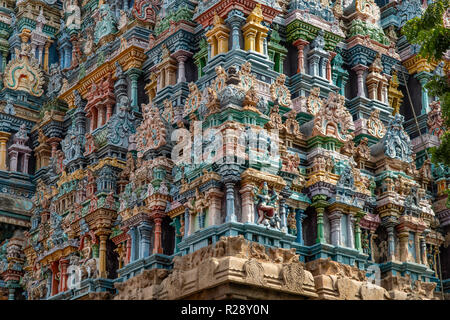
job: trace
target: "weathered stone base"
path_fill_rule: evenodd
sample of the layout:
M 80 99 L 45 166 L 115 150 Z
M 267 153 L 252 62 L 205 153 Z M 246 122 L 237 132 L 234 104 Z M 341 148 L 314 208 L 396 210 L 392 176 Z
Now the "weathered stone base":
M 283 299 L 370 300 L 413 299 L 436 299 L 434 292 L 435 284 L 416 281 L 413 286 L 409 278 L 388 276 L 382 279 L 381 286 L 373 285 L 366 277 L 365 272 L 354 267 L 326 259 L 318 259 L 304 264 L 299 261 L 294 249 L 266 248 L 261 244 L 249 241 L 240 236 L 238 237 L 222 237 L 215 245 L 211 245 L 184 256 L 174 258 L 174 266 L 172 270 L 160 269 L 146 270 L 141 274 L 121 283 L 116 283 L 117 294 L 112 298 L 116 300 L 127 299 L 270 299 Z

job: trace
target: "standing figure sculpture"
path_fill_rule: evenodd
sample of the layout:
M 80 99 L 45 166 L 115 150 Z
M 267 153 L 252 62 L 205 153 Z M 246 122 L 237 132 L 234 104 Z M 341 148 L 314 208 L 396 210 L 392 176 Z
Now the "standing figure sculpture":
M 278 210 L 278 206 L 279 196 L 273 188 L 271 192 L 269 192 L 268 182 L 264 182 L 262 186 L 259 190 L 256 187 L 254 190 L 254 198 L 258 215 L 258 219 L 257 223 L 262 224 L 266 226 L 270 226 L 274 228 L 280 229 L 280 224 L 281 220 L 279 216 Z

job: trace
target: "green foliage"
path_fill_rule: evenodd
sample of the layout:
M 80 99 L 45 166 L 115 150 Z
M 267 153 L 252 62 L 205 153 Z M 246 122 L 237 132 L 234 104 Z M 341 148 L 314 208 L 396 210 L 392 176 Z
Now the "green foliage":
M 449 6 L 450 0 L 439 0 L 429 5 L 427 9 L 421 17 L 417 17 L 412 19 L 406 23 L 402 30 L 403 33 L 411 44 L 417 44 L 421 46 L 419 54 L 423 57 L 429 59 L 433 59 L 437 61 L 441 60 L 446 50 L 450 48 L 450 29 L 446 29 L 443 24 L 443 16 Z
M 443 57 L 446 51 L 450 49 L 450 29 L 446 29 L 443 24 L 443 17 L 450 4 L 450 0 L 438 0 L 429 5 L 427 9 L 421 17 L 417 17 L 407 22 L 402 30 L 403 33 L 411 44 L 416 44 L 420 45 L 419 55 L 431 61 L 440 61 Z M 450 127 L 450 99 L 449 80 L 448 75 L 440 76 L 435 75 L 426 85 L 430 95 L 440 97 L 442 115 L 446 129 Z M 437 148 L 431 148 L 432 160 L 435 163 L 442 163 L 450 167 L 450 133 L 447 129 L 446 133 L 441 137 L 441 145 Z

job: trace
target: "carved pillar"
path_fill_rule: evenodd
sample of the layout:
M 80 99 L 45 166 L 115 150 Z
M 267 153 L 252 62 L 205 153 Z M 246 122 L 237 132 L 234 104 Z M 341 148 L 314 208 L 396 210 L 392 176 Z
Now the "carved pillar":
M 288 230 L 287 227 L 287 214 L 286 205 L 286 201 L 285 197 L 284 197 L 280 199 L 280 212 L 281 224 L 280 222 L 281 231 L 286 232 L 286 234 Z
M 152 220 L 154 220 L 155 228 L 155 238 L 154 236 L 155 241 L 153 251 L 153 253 L 157 253 L 161 254 L 163 253 L 162 242 L 161 233 L 161 229 L 162 217 L 158 216 L 157 216 Z
M 256 32 L 253 30 L 245 30 L 243 34 L 244 36 L 245 46 L 244 46 L 246 51 L 255 51 L 256 49 Z
M 9 154 L 9 170 L 13 172 L 17 172 L 18 153 L 18 152 L 14 150 L 10 150 L 8 154 Z
M 352 214 L 348 214 L 348 223 L 347 227 L 348 241 L 348 247 L 353 248 L 355 248 L 355 244 L 354 229 L 354 218 Z
M 130 235 L 128 234 L 126 242 L 126 262 L 127 264 L 130 263 L 131 259 L 132 240 Z
M 8 141 L 11 134 L 7 132 L 0 132 L 0 170 L 7 170 L 6 160 L 7 156 L 7 148 L 6 146 Z
M 178 63 L 178 76 L 177 83 L 185 82 L 186 81 L 185 72 L 185 63 L 187 59 L 187 56 L 180 55 L 176 57 L 176 59 Z
M 140 75 L 142 71 L 138 69 L 132 68 L 127 71 L 127 73 L 131 81 L 131 105 L 133 108 L 133 110 L 138 110 L 138 80 Z
M 320 73 L 321 77 L 326 78 L 328 80 L 330 80 L 327 75 L 327 68 L 329 63 L 329 59 L 325 58 L 321 58 L 320 63 Z
M 408 248 L 409 232 L 407 231 L 402 231 L 398 234 L 399 240 L 399 247 L 400 261 L 402 262 L 406 262 L 408 257 Z
M 375 230 L 370 229 L 369 239 L 370 255 L 369 259 L 373 261 L 374 261 L 374 245 L 373 240 L 374 238 Z
M 140 236 L 140 244 L 139 257 L 140 259 L 146 257 L 150 255 L 151 232 L 152 228 L 151 227 L 148 223 L 144 221 L 137 228 L 139 232 Z
M 64 69 L 72 67 L 71 66 L 71 60 L 72 54 L 70 48 L 66 46 L 65 48 L 64 46 Z
M 425 236 L 421 236 L 420 238 L 421 258 L 421 264 L 428 266 L 427 255 L 427 250 L 426 245 Z
M 226 210 L 226 222 L 236 222 L 237 220 L 235 212 L 234 197 L 234 186 L 235 182 L 234 181 L 232 182 L 225 182 L 226 190 L 226 201 L 227 205 Z
M 58 273 L 59 272 L 58 269 L 59 265 L 58 261 L 53 261 L 50 266 L 52 273 L 51 292 L 51 296 L 57 295 L 59 286 Z
M 230 12 L 229 16 L 226 20 L 227 23 L 231 26 L 232 32 L 232 50 L 241 49 L 240 44 L 240 29 L 244 18 Z
M 333 213 L 329 215 L 330 227 L 331 231 L 331 244 L 335 246 L 341 246 L 341 221 L 342 213 L 339 211 L 334 211 Z
M 209 219 L 208 226 L 217 225 L 221 223 L 220 219 L 221 211 L 221 203 L 223 195 L 223 192 L 220 192 L 218 189 L 214 188 L 209 190 L 208 189 L 207 198 L 210 199 L 210 205 L 208 211 Z
M 44 62 L 44 69 L 47 73 L 49 70 L 49 48 L 51 45 L 53 41 L 54 40 L 48 40 L 45 45 Z
M 137 243 L 136 235 L 136 231 L 135 227 L 132 227 L 128 232 L 129 240 L 129 244 L 127 242 L 127 247 L 129 246 L 130 248 L 129 262 L 132 262 L 136 260 L 137 259 L 136 252 L 136 241 Z
M 99 254 L 99 277 L 102 278 L 107 278 L 106 267 L 106 247 L 107 235 L 103 234 L 102 233 L 99 237 L 100 241 Z
M 65 292 L 68 288 L 67 287 L 67 281 L 69 274 L 67 273 L 67 269 L 69 265 L 69 261 L 66 259 L 64 258 L 60 260 L 61 279 L 60 282 L 60 290 L 61 292 Z
M 362 253 L 363 249 L 362 251 L 361 237 L 360 220 L 363 215 L 364 217 L 364 212 L 361 212 L 357 214 L 355 218 L 354 228 L 355 232 L 355 249 Z
M 98 116 L 97 121 L 97 128 L 99 128 L 103 125 L 104 121 L 104 117 L 103 108 L 105 107 L 101 106 L 97 106 L 97 112 Z
M 58 145 L 61 140 L 61 138 L 55 137 L 51 137 L 53 138 L 49 138 L 47 141 L 51 146 L 51 158 L 55 158 L 57 157 L 56 154 Z
M 28 174 L 28 167 L 29 159 L 30 155 L 28 154 L 24 154 L 23 161 L 23 165 L 22 169 L 23 173 Z
M 242 187 L 240 191 L 242 202 L 242 222 L 245 223 L 255 223 L 254 200 L 253 202 L 252 191 L 254 187 L 254 186 L 250 184 L 247 184 Z
M 293 41 L 293 45 L 297 47 L 298 53 L 298 62 L 297 73 L 305 73 L 304 62 L 304 49 L 309 43 L 310 42 L 300 39 L 299 39 L 294 42 Z
M 430 111 L 429 104 L 428 90 L 425 87 L 431 76 L 431 74 L 427 72 L 423 71 L 415 75 L 415 77 L 420 83 L 422 91 L 422 104 L 421 115 L 426 114 Z
M 320 65 L 320 57 L 316 55 L 313 55 L 308 58 L 309 59 L 309 63 L 310 73 L 312 76 L 320 76 L 320 69 L 319 71 Z
M 331 62 L 337 54 L 338 53 L 332 52 L 330 52 L 330 56 L 327 62 L 326 71 L 326 78 L 332 83 L 333 83 L 332 76 L 332 71 Z
M 296 242 L 302 245 L 304 244 L 302 226 L 302 222 L 305 217 L 306 219 L 306 216 L 303 209 L 296 209 L 296 223 L 297 235 Z
M 106 121 L 108 121 L 112 115 L 113 111 L 112 105 L 110 104 L 109 103 L 106 107 Z
M 366 97 L 364 87 L 364 73 L 366 69 L 367 71 L 367 67 L 363 65 L 357 65 L 351 69 L 356 72 L 357 78 L 357 90 L 358 88 L 357 96 L 360 97 Z
M 185 218 L 185 226 L 184 238 L 190 235 L 189 231 L 190 229 L 190 218 L 189 209 L 187 208 L 186 207 L 184 216 Z
M 325 211 L 325 208 L 329 205 L 327 204 L 329 203 L 322 198 L 326 198 L 326 196 L 320 195 L 316 197 L 320 198 L 319 199 L 313 202 L 313 206 L 316 210 L 317 228 L 317 237 L 316 242 L 319 243 L 325 243 L 325 236 L 323 226 L 323 215 Z
M 419 233 L 417 232 L 414 233 L 415 250 L 415 254 L 416 258 L 415 257 L 415 262 L 419 264 L 421 263 L 421 250 L 420 246 Z

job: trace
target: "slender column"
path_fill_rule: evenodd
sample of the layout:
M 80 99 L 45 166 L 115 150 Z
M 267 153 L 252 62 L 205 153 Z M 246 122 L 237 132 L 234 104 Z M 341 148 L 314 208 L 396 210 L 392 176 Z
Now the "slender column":
M 426 245 L 425 236 L 421 236 L 420 238 L 421 256 L 421 263 L 424 265 L 428 266 L 427 255 L 427 250 Z
M 14 150 L 10 150 L 9 153 L 9 170 L 13 172 L 17 172 L 17 166 L 18 156 L 18 152 Z
M 256 32 L 253 30 L 248 30 L 244 33 L 245 43 L 245 50 L 248 51 L 255 51 L 256 49 Z
M 131 106 L 133 107 L 133 111 L 138 109 L 138 80 L 141 73 L 141 70 L 133 68 L 127 71 L 131 81 Z
M 407 261 L 408 253 L 408 248 L 409 232 L 407 231 L 403 231 L 398 234 L 399 240 L 399 246 L 400 260 L 401 262 L 405 262 Z
M 243 186 L 239 192 L 240 192 L 242 200 L 242 222 L 245 223 L 255 223 L 254 200 L 253 202 L 252 195 L 253 185 L 249 184 L 248 184 L 244 186 Z
M 9 295 L 8 293 L 8 300 L 15 300 L 15 288 L 9 288 L 8 291 Z
M 280 223 L 281 231 L 288 233 L 287 232 L 287 226 L 286 201 L 284 197 L 280 199 L 280 211 L 281 225 Z
M 102 235 L 99 236 L 100 240 L 99 257 L 99 277 L 102 278 L 107 278 L 106 267 L 106 247 L 107 235 L 102 234 Z
M 127 242 L 127 247 L 129 246 L 130 248 L 129 262 L 132 262 L 136 260 L 137 259 L 136 254 L 136 249 L 135 251 L 136 245 L 136 236 L 135 227 L 132 227 L 128 232 L 129 238 L 128 242 L 130 243 L 128 244 Z
M 428 90 L 425 87 L 430 78 L 430 73 L 424 71 L 415 75 L 415 77 L 420 83 L 422 91 L 422 105 L 421 114 L 425 114 L 429 112 L 430 111 L 429 104 Z
M 161 228 L 162 218 L 158 216 L 154 218 L 155 228 L 155 241 L 153 251 L 153 253 L 157 253 L 162 254 L 163 252 L 162 245 L 161 232 Z
M 190 222 L 190 217 L 189 210 L 187 207 L 185 210 L 185 224 L 184 228 L 185 226 L 184 238 L 190 235 L 189 230 L 191 229 L 189 228 Z
M 349 214 L 348 217 L 348 223 L 347 227 L 348 227 L 347 231 L 348 237 L 348 247 L 353 248 L 355 248 L 355 244 L 354 229 L 353 222 L 354 224 L 354 218 L 352 214 Z
M 370 260 L 374 261 L 374 250 L 373 239 L 375 232 L 375 230 L 370 229 L 369 239 L 370 255 Z
M 60 283 L 61 281 L 60 290 L 61 292 L 65 292 L 68 288 L 67 287 L 67 281 L 69 274 L 67 273 L 67 269 L 69 265 L 69 261 L 66 259 L 62 259 L 60 260 L 61 278 Z
M 357 88 L 358 90 L 357 95 L 359 97 L 366 97 L 364 87 L 364 71 L 368 69 L 366 66 L 362 65 L 357 65 L 351 69 L 356 72 L 357 76 Z
M 342 214 L 340 211 L 336 211 L 329 215 L 329 217 L 331 228 L 331 244 L 335 246 L 341 246 L 341 220 Z
M 329 83 L 333 83 L 332 75 L 332 71 L 331 62 L 337 54 L 337 53 L 334 52 L 330 52 L 330 57 L 329 57 L 326 69 L 327 71 L 327 79 L 331 82 Z
M 126 243 L 126 262 L 127 264 L 130 263 L 131 257 L 132 240 L 130 235 L 128 234 L 127 240 Z
M 395 259 L 395 248 L 394 231 L 394 227 L 392 226 L 387 226 L 388 240 L 388 256 L 390 261 L 394 261 Z
M 355 222 L 354 226 L 355 232 L 355 249 L 362 253 L 363 249 L 362 251 L 361 237 L 360 220 L 363 215 L 364 217 L 364 212 L 357 214 L 355 218 Z
M 415 257 L 415 262 L 419 264 L 421 263 L 421 250 L 420 246 L 419 233 L 417 232 L 416 231 L 414 235 L 415 247 L 415 253 L 416 259 Z
M 49 138 L 47 141 L 51 146 L 51 158 L 56 158 L 56 154 L 58 145 L 61 140 L 62 139 L 55 137 L 51 137 L 53 138 Z
M 52 276 L 51 291 L 51 296 L 53 296 L 57 294 L 58 293 L 59 283 L 57 276 L 58 272 L 58 268 L 59 264 L 57 261 L 52 262 L 52 263 L 50 267 L 52 272 Z
M 11 134 L 7 132 L 0 132 L 0 170 L 7 170 L 6 160 L 7 156 L 7 148 L 6 146 L 8 141 Z
M 39 46 L 38 49 L 38 56 L 39 64 L 43 65 L 43 46 Z
M 44 62 L 44 69 L 47 73 L 49 69 L 49 48 L 51 45 L 53 41 L 54 40 L 48 40 L 45 45 Z
M 221 223 L 220 219 L 221 211 L 221 201 L 223 196 L 223 192 L 220 192 L 220 190 L 215 188 L 208 190 L 207 196 L 210 200 L 210 205 L 208 209 L 208 213 L 209 219 L 208 226 L 217 225 Z
M 302 245 L 304 244 L 302 228 L 302 222 L 305 217 L 306 219 L 306 216 L 303 209 L 296 209 L 296 223 L 297 235 L 296 242 Z
M 316 207 L 317 219 L 317 238 L 316 242 L 319 243 L 325 243 L 324 230 L 324 224 L 323 217 L 325 209 L 324 207 Z
M 330 61 L 326 58 L 322 58 L 321 60 L 321 64 L 320 69 L 321 67 L 321 72 L 320 72 L 322 77 L 328 79 L 326 80 L 331 80 L 328 78 L 327 69 L 329 62 Z
M 237 220 L 235 212 L 234 195 L 234 182 L 227 182 L 225 183 L 226 189 L 226 201 L 227 205 L 226 212 L 226 222 L 233 222 L 237 221 Z
M 310 73 L 313 76 L 320 76 L 319 67 L 320 69 L 320 57 L 315 55 L 309 57 Z
M 138 227 L 138 229 L 140 236 L 140 249 L 139 258 L 143 258 L 149 256 L 150 254 L 151 231 L 151 226 L 146 222 L 142 222 Z
M 64 57 L 65 55 L 64 64 L 64 68 L 70 68 L 71 64 L 71 53 L 69 47 L 64 47 Z
M 6 61 L 8 53 L 7 51 L 6 51 L 2 53 L 1 59 L 2 59 L 0 63 L 0 69 L 1 67 L 0 71 L 4 72 L 6 65 Z M 4 84 L 0 84 L 0 88 L 2 85 Z
M 178 76 L 177 83 L 185 82 L 186 81 L 185 72 L 185 63 L 187 59 L 187 56 L 180 55 L 176 57 L 176 59 L 178 63 Z
M 100 128 L 103 124 L 104 119 L 103 118 L 103 106 L 98 106 L 97 109 L 97 128 Z
M 235 14 L 231 14 L 231 11 L 230 14 L 226 21 L 231 27 L 232 39 L 232 50 L 241 49 L 240 44 L 240 30 L 241 26 L 244 21 L 243 17 L 240 17 Z
M 112 105 L 110 104 L 108 104 L 106 108 L 106 121 L 107 121 L 111 118 L 112 114 Z

